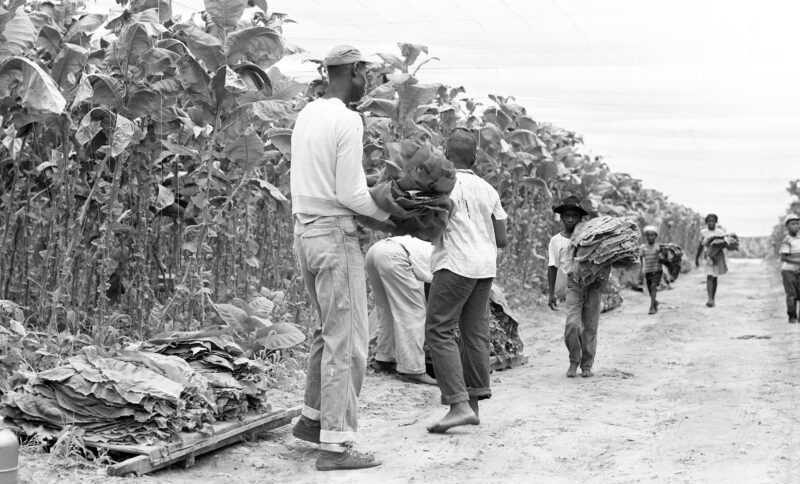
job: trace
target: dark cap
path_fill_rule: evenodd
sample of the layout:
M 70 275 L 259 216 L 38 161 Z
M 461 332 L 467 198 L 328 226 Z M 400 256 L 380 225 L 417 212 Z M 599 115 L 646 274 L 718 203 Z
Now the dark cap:
M 582 216 L 588 215 L 589 212 L 583 207 L 580 198 L 574 195 L 570 195 L 562 199 L 562 201 L 560 205 L 553 207 L 553 211 L 559 214 L 563 214 L 565 211 L 572 210 L 579 212 Z

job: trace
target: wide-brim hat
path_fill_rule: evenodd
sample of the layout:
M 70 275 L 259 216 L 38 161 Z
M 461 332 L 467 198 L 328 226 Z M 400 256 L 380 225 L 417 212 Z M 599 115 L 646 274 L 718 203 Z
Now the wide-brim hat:
M 793 213 L 786 216 L 784 222 L 784 226 L 792 221 L 800 221 L 800 215 L 798 215 Z
M 653 233 L 657 235 L 658 235 L 658 228 L 653 225 L 648 225 L 643 228 L 642 232 L 645 234 L 649 232 Z
M 583 216 L 590 214 L 582 205 L 581 201 L 578 197 L 574 196 L 566 196 L 562 201 L 560 205 L 553 207 L 553 212 L 560 214 L 560 215 L 569 210 L 573 210 L 579 212 Z
M 340 65 L 350 64 L 358 62 L 362 62 L 369 63 L 370 61 L 362 54 L 360 50 L 352 46 L 343 44 L 333 47 L 323 60 L 323 65 L 326 67 Z

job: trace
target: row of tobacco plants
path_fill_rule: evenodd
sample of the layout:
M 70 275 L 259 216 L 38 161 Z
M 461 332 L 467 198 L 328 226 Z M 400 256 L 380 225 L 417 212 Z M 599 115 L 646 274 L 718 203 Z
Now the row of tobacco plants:
M 265 294 L 283 305 L 283 318 L 296 321 L 305 295 L 293 260 L 291 212 L 288 199 L 291 129 L 299 111 L 324 88 L 324 79 L 306 86 L 284 76 L 273 64 L 299 50 L 284 39 L 281 28 L 287 16 L 269 12 L 263 1 L 205 0 L 205 11 L 188 21 L 174 21 L 168 0 L 133 0 L 115 16 L 82 13 L 73 1 L 64 6 L 31 6 L 20 0 L 6 1 L 0 12 L 0 294 L 7 311 L 0 307 L 6 327 L 12 319 L 31 330 L 89 335 L 102 342 L 120 335 L 142 338 L 167 329 L 192 329 L 232 317 L 219 304 Z M 638 223 L 659 223 L 663 238 L 689 248 L 697 237 L 701 217 L 626 174 L 612 172 L 602 159 L 583 154 L 581 136 L 538 120 L 512 98 L 495 96 L 483 107 L 465 95 L 464 89 L 418 82 L 416 71 L 431 59 L 425 46 L 400 43 L 398 52 L 380 54 L 385 63 L 372 67 L 370 92 L 359 107 L 365 122 L 365 168 L 380 169 L 388 141 L 425 138 L 438 145 L 457 125 L 472 128 L 481 143 L 476 171 L 496 187 L 510 216 L 510 246 L 501 254 L 501 281 L 513 290 L 541 291 L 547 241 L 558 228 L 550 207 L 563 195 L 576 192 L 590 200 L 599 213 L 634 217 Z

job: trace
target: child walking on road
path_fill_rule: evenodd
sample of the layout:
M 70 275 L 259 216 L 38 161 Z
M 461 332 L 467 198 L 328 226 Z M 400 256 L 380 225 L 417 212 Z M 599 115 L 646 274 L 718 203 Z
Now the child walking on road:
M 705 219 L 707 227 L 700 230 L 701 239 L 698 248 L 695 261 L 696 266 L 700 267 L 700 256 L 705 253 L 704 259 L 707 278 L 707 288 L 708 300 L 705 306 L 710 307 L 715 307 L 715 298 L 717 289 L 718 277 L 728 272 L 724 253 L 722 246 L 712 247 L 712 243 L 719 239 L 724 239 L 726 232 L 721 226 L 717 225 L 718 219 L 717 214 L 708 214 Z
M 786 300 L 788 320 L 789 324 L 794 324 L 798 322 L 798 303 L 800 303 L 800 235 L 797 234 L 800 230 L 800 216 L 793 214 L 789 214 L 785 220 L 785 225 L 788 232 L 781 244 L 779 251 L 782 264 L 781 271 L 783 283 L 786 294 Z
M 567 312 L 564 338 L 569 354 L 570 365 L 565 376 L 572 378 L 577 377 L 577 370 L 580 365 L 582 377 L 593 377 L 592 367 L 597 344 L 596 340 L 602 301 L 603 277 L 585 286 L 577 283 L 571 275 L 574 255 L 570 251 L 570 240 L 578 224 L 588 213 L 581 205 L 580 199 L 574 196 L 568 196 L 552 210 L 560 215 L 564 228 L 561 232 L 552 237 L 550 242 L 548 272 L 549 308 L 557 310 L 556 284 L 560 271 L 567 275 L 566 286 L 566 308 Z
M 660 257 L 660 244 L 656 243 L 658 235 L 658 230 L 655 226 L 649 225 L 643 229 L 646 242 L 641 245 L 641 256 L 646 285 L 651 300 L 650 307 L 648 314 L 656 314 L 658 311 L 657 290 L 663 275 Z
M 478 400 L 490 398 L 490 345 L 489 325 L 486 315 L 492 281 L 496 274 L 497 248 L 506 246 L 505 212 L 495 189 L 470 170 L 476 159 L 477 142 L 469 131 L 457 128 L 447 140 L 447 158 L 454 163 L 457 170 L 455 186 L 450 196 L 455 206 L 444 234 L 434 246 L 431 264 L 433 278 L 428 298 L 426 334 L 437 381 L 441 391 L 441 403 L 451 407 L 443 419 L 427 428 L 430 433 L 442 433 L 453 427 L 461 425 L 479 425 Z M 460 339 L 456 343 L 455 330 L 460 328 Z

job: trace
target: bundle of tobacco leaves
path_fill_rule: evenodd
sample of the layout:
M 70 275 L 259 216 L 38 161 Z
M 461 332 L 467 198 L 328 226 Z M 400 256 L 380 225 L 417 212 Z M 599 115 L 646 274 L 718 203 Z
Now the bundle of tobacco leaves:
M 573 268 L 573 277 L 578 284 L 585 286 L 599 279 L 603 279 L 609 276 L 611 267 L 627 267 L 638 263 L 640 251 L 640 238 L 637 224 L 625 218 L 606 216 L 601 216 L 586 222 L 580 227 L 580 231 L 574 235 L 570 243 L 571 250 L 575 250 L 574 261 L 578 266 Z
M 431 242 L 437 240 L 443 233 L 453 208 L 449 195 L 455 184 L 456 172 L 451 162 L 446 159 L 443 154 L 428 142 L 407 141 L 396 143 L 388 143 L 387 148 L 391 159 L 385 161 L 385 166 L 375 184 L 370 188 L 370 192 L 377 205 L 389 214 L 393 227 L 386 229 L 397 235 L 410 235 Z

